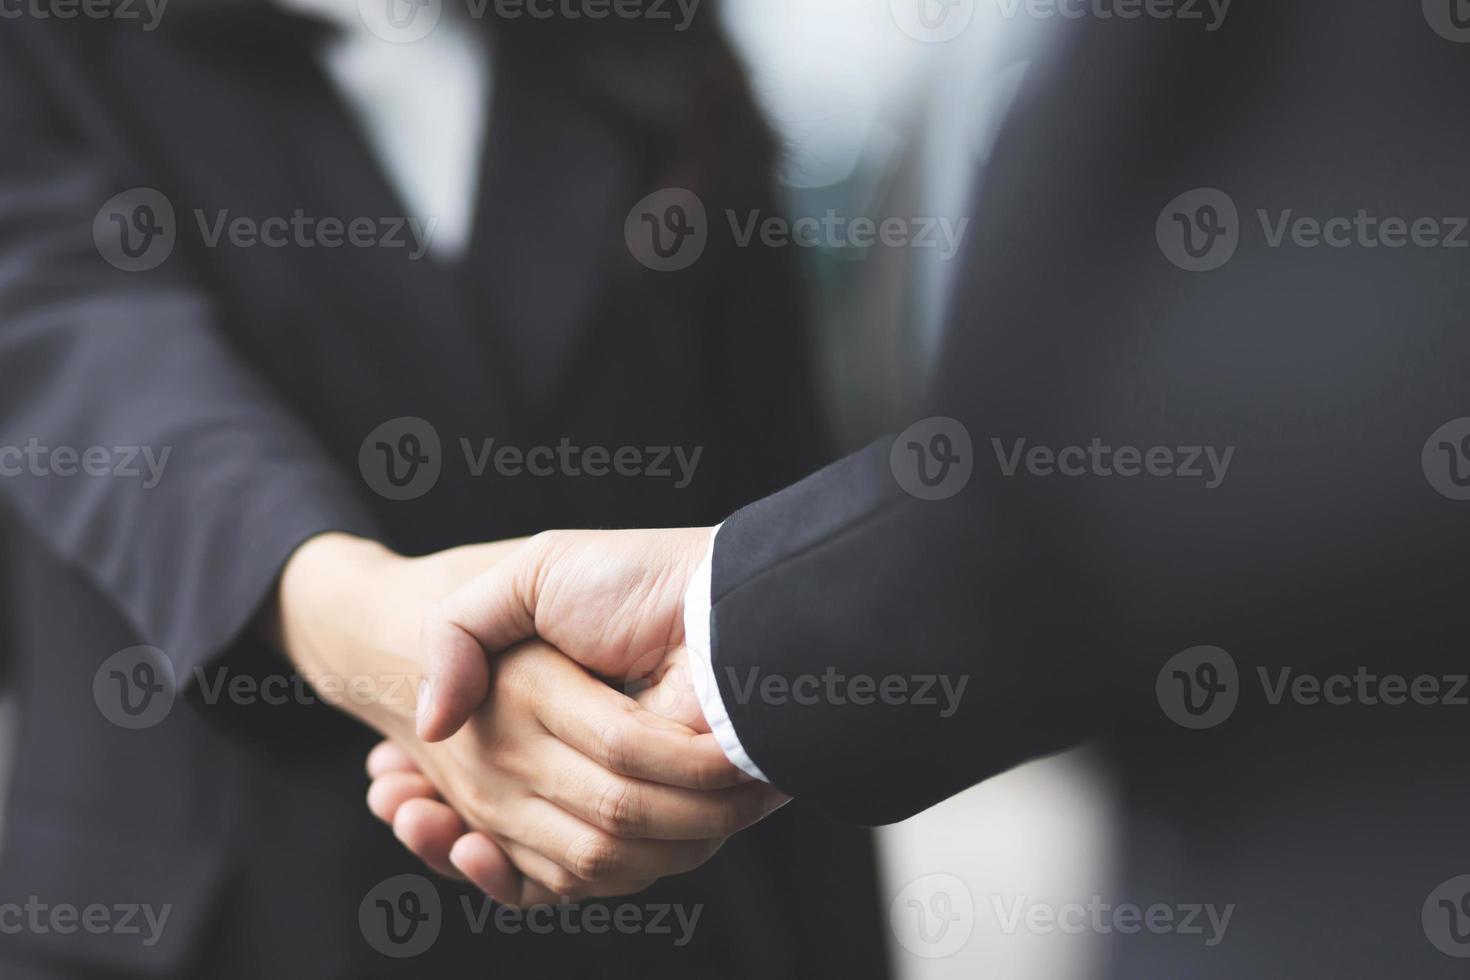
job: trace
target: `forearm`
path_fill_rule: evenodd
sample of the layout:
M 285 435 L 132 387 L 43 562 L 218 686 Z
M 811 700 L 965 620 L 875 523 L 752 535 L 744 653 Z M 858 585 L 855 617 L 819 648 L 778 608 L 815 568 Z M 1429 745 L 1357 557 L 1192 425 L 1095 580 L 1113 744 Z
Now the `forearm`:
M 410 737 L 420 675 L 416 660 L 417 630 L 424 611 L 435 600 L 421 574 L 415 577 L 413 560 L 402 557 L 374 540 L 329 532 L 304 542 L 286 564 L 264 625 L 276 647 L 308 682 L 319 690 L 352 691 L 353 696 L 330 698 L 343 710 L 389 737 Z
M 521 546 L 519 539 L 470 545 L 419 558 L 403 557 L 373 539 L 329 532 L 309 539 L 288 559 L 262 625 L 275 646 L 325 698 L 383 734 L 404 740 L 412 738 L 421 682 L 426 673 L 420 653 L 420 630 L 426 613 L 437 603 Z

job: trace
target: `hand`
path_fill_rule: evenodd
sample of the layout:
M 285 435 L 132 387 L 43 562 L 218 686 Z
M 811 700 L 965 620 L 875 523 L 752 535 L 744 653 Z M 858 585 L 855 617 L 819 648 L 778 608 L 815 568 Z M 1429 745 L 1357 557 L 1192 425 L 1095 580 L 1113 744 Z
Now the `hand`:
M 440 745 L 407 747 L 384 742 L 369 758 L 369 807 L 418 856 L 439 873 L 465 877 L 502 903 L 518 905 L 552 902 L 557 897 L 612 896 L 641 890 L 662 875 L 690 870 L 712 857 L 727 836 L 763 818 L 786 799 L 768 785 L 746 781 L 725 759 L 712 737 L 656 715 L 605 685 L 546 644 L 534 640 L 511 650 L 491 662 L 490 697 L 464 728 Z M 678 706 L 683 694 L 668 697 L 662 689 L 683 682 L 674 670 L 643 693 L 648 701 Z
M 617 683 L 633 686 L 679 668 L 684 652 L 683 601 L 690 581 L 708 549 L 712 528 L 666 530 L 545 532 L 532 538 L 430 611 L 423 630 L 424 657 L 430 680 L 418 718 L 418 736 L 429 742 L 453 735 L 483 700 L 490 679 L 486 655 L 537 635 L 590 670 Z M 683 722 L 697 728 L 706 727 L 693 696 L 683 698 Z
M 542 643 L 496 658 L 493 673 L 482 649 L 475 647 L 479 684 L 465 717 L 475 721 L 443 746 L 423 746 L 413 736 L 412 713 L 402 699 L 355 702 L 343 708 L 396 741 L 425 779 L 418 789 L 442 795 L 453 808 L 434 811 L 437 826 L 476 830 L 455 855 L 428 855 L 439 870 L 461 869 L 483 888 L 504 901 L 544 900 L 548 894 L 611 894 L 635 890 L 653 878 L 703 863 L 725 837 L 785 800 L 762 786 L 745 787 L 706 798 L 687 792 L 697 787 L 730 790 L 739 777 L 709 736 L 657 716 L 593 679 Z M 401 558 L 378 545 L 342 535 L 322 535 L 297 550 L 282 576 L 273 631 L 282 647 L 307 677 L 409 677 L 413 691 L 426 672 L 419 660 L 417 626 L 440 597 L 477 573 L 519 555 L 527 546 L 518 542 L 473 546 L 420 559 Z M 676 681 L 688 682 L 676 656 L 663 658 L 650 673 L 660 680 L 640 695 L 645 703 L 660 702 L 664 715 L 702 721 L 691 693 L 678 694 Z M 638 838 L 639 832 L 680 842 L 669 846 Z M 382 684 L 383 691 L 402 690 L 403 684 Z
M 515 540 L 462 547 L 415 559 L 398 555 L 376 542 L 339 533 L 325 533 L 307 541 L 287 560 L 274 601 L 266 611 L 265 631 L 306 680 L 367 681 L 374 697 L 354 697 L 339 706 L 381 733 L 410 736 L 424 672 L 418 643 L 425 615 L 439 600 L 517 551 L 523 542 Z

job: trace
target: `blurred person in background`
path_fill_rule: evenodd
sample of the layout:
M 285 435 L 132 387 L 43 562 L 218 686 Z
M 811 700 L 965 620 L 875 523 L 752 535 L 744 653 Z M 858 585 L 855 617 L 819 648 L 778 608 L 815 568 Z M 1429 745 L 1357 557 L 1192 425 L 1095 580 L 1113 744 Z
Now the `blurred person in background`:
M 420 37 L 402 8 L 261 0 L 178 0 L 149 32 L 125 21 L 17 19 L 0 36 L 0 394 L 5 606 L 19 727 L 0 858 L 0 904 L 43 907 L 0 945 L 5 977 L 684 976 L 880 976 L 884 970 L 868 836 L 788 807 L 711 856 L 728 833 L 765 815 L 780 798 L 721 767 L 636 773 L 668 823 L 598 825 L 609 792 L 639 761 L 576 755 L 588 733 L 566 732 L 562 764 L 525 765 L 564 745 L 536 725 L 573 727 L 620 697 L 547 648 L 525 648 L 488 697 L 484 743 L 465 743 L 460 756 L 495 771 L 479 797 L 503 828 L 505 898 L 525 905 L 570 890 L 598 899 L 567 856 L 582 834 L 647 835 L 646 860 L 599 897 L 642 888 L 664 871 L 701 868 L 635 898 L 643 926 L 605 929 L 500 925 L 452 865 L 401 884 L 419 865 L 362 809 L 362 760 L 377 737 L 409 726 L 418 695 L 412 666 L 360 702 L 339 685 L 412 660 L 423 611 L 502 554 L 495 546 L 444 550 L 555 527 L 706 524 L 822 462 L 796 283 L 781 254 L 715 239 L 696 268 L 664 276 L 629 254 L 624 223 L 637 202 L 665 187 L 689 189 L 713 211 L 770 209 L 771 145 L 705 6 L 693 23 L 474 21 L 452 6 Z M 132 927 L 57 929 L 47 907 L 134 909 Z M 637 739 L 687 739 L 690 760 L 712 759 L 709 736 L 643 717 Z M 603 451 L 602 477 L 589 460 L 548 462 L 564 446 Z M 642 462 L 625 473 L 606 462 L 630 447 Z M 523 455 L 519 471 L 492 455 L 509 444 Z

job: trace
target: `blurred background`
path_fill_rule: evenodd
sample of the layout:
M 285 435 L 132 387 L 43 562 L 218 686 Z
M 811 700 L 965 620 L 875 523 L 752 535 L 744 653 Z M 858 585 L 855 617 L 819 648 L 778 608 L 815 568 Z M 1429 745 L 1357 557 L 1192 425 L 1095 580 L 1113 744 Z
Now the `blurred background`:
M 984 221 L 984 200 L 971 201 L 969 177 L 985 161 L 1013 96 L 1044 36 L 1043 21 L 1004 17 L 999 4 L 974 5 L 974 24 L 944 44 L 927 43 L 897 29 L 889 0 L 725 0 L 726 26 L 751 74 L 754 89 L 785 149 L 781 177 L 788 217 L 843 215 L 930 215 Z M 1110 892 L 1114 839 L 1111 790 L 1105 767 L 1085 750 L 1024 766 L 879 833 L 879 855 L 895 976 L 908 980 L 991 977 L 1009 980 L 1082 980 L 1102 968 L 1098 934 L 1041 934 L 1003 927 L 1004 914 L 1019 902 L 1059 905 Z M 936 249 L 849 249 L 820 246 L 800 249 L 818 322 L 824 390 L 844 448 L 858 446 L 901 420 L 928 367 L 956 263 Z M 13 705 L 0 694 L 0 789 L 9 768 Z M 930 928 L 954 931 L 949 936 L 915 935 Z

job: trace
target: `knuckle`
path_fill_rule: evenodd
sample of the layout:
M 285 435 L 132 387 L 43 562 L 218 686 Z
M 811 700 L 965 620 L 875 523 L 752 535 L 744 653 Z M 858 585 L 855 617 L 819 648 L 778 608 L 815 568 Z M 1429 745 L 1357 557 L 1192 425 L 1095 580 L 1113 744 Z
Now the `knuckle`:
M 643 828 L 643 820 L 636 787 L 626 780 L 614 779 L 609 781 L 602 793 L 597 806 L 598 822 L 604 829 L 619 836 L 627 837 L 639 835 Z
M 526 540 L 525 545 L 530 554 L 543 557 L 553 555 L 556 551 L 565 537 L 564 531 L 552 529 L 540 531 Z
M 569 856 L 573 871 L 582 880 L 592 882 L 609 880 L 615 877 L 615 872 L 621 856 L 618 843 L 605 833 L 587 834 L 574 843 Z
M 603 764 L 615 771 L 623 772 L 628 763 L 630 747 L 627 732 L 615 721 L 608 721 L 598 729 L 595 738 L 596 749 Z

